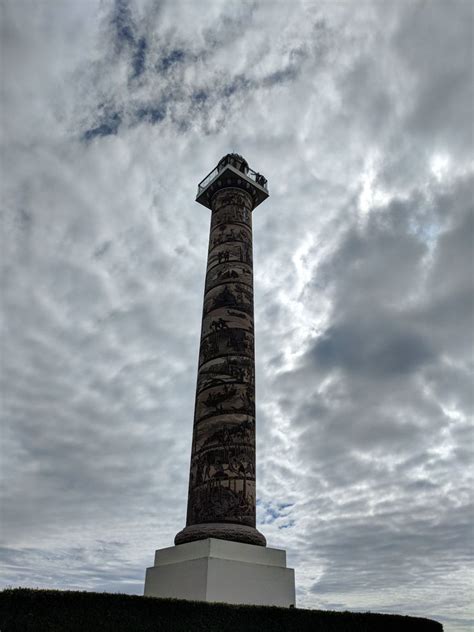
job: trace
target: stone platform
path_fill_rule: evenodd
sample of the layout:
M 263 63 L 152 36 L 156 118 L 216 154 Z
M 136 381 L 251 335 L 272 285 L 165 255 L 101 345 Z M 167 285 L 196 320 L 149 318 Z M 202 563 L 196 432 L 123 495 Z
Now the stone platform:
M 210 538 L 157 550 L 155 554 L 155 565 L 146 570 L 145 589 L 144 596 L 242 604 L 288 607 L 295 605 L 295 589 L 294 570 L 286 567 L 286 552 L 283 550 Z

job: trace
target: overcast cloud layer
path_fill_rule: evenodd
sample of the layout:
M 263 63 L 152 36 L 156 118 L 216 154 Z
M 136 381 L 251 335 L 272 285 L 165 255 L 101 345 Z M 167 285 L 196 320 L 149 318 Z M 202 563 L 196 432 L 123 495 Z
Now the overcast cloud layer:
M 271 196 L 254 214 L 259 527 L 271 546 L 284 547 L 296 572 L 298 606 L 392 612 L 435 617 L 451 632 L 472 629 L 472 488 L 473 162 L 473 6 L 471 2 L 315 3 L 301 2 L 51 1 L 38 2 L 2 1 L 2 413 L 2 584 L 142 593 L 145 567 L 152 565 L 154 549 L 171 545 L 176 532 L 184 526 L 196 371 L 210 213 L 193 202 L 197 184 L 227 151 L 237 151 L 268 178 Z

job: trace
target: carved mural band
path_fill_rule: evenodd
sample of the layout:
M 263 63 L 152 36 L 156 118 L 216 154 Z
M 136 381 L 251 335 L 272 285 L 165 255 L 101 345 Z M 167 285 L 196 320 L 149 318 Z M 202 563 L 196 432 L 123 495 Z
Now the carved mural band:
M 255 527 L 255 385 L 252 252 L 252 198 L 240 189 L 224 189 L 215 194 L 212 203 L 212 214 L 203 313 L 193 438 L 187 524 L 228 522 Z

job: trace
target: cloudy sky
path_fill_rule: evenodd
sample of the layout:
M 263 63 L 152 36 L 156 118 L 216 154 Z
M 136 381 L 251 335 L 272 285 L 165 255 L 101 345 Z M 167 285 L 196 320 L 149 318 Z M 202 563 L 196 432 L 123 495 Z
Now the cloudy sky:
M 194 202 L 196 186 L 226 152 L 237 151 L 269 179 L 270 198 L 255 211 L 254 226 L 257 393 L 258 525 L 271 546 L 286 548 L 296 576 L 299 607 L 382 611 L 433 616 L 450 632 L 467 631 L 472 624 L 472 476 L 473 172 L 473 5 L 468 1 L 366 2 L 87 0 L 1 1 L 2 242 L 2 584 L 139 593 L 155 549 L 172 545 L 174 535 L 184 526 L 196 372 L 210 213 Z

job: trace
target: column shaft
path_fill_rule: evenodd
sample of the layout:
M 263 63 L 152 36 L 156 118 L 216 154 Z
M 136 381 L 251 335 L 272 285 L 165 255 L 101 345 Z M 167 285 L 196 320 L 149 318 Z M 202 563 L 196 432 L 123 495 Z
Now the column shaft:
M 239 188 L 225 188 L 214 194 L 211 205 L 212 212 L 203 311 L 190 472 L 186 528 L 176 536 L 175 543 L 180 543 L 206 537 L 215 537 L 265 545 L 265 537 L 255 529 L 255 381 L 252 248 L 252 196 Z

